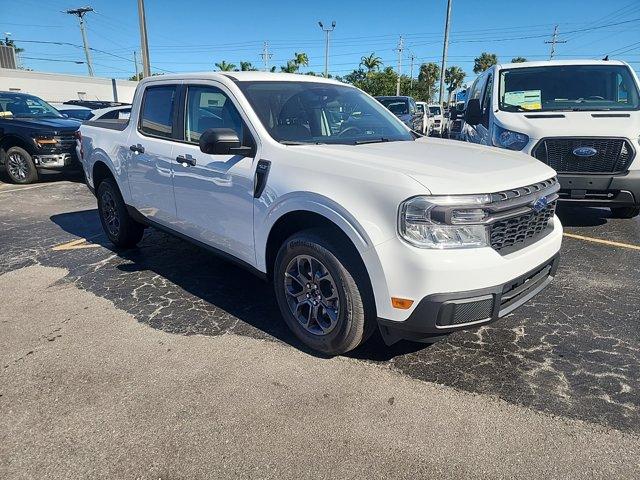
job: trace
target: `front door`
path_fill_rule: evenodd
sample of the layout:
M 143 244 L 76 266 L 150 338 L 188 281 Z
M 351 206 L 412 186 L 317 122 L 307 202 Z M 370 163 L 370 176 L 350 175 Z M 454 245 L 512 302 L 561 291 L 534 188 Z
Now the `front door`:
M 246 123 L 241 116 L 230 95 L 222 86 L 208 85 L 187 85 L 185 89 L 185 102 L 184 117 L 180 127 L 183 131 L 182 142 L 175 145 L 174 153 L 174 189 L 177 212 L 181 231 L 189 236 L 232 255 L 250 264 L 255 265 L 253 229 L 253 191 L 256 163 L 254 158 L 255 152 L 250 156 L 234 155 L 214 155 L 202 153 L 198 144 L 200 136 L 205 130 L 212 128 L 229 128 L 235 131 L 243 144 L 249 146 L 255 145 Z
M 145 89 L 141 105 L 138 124 L 133 126 L 128 143 L 130 144 L 128 152 L 127 173 L 133 206 L 150 219 L 168 226 L 173 226 L 176 220 L 176 211 L 173 193 L 172 171 L 174 140 L 174 117 L 177 107 L 178 86 L 174 84 L 162 84 L 155 86 L 151 86 Z

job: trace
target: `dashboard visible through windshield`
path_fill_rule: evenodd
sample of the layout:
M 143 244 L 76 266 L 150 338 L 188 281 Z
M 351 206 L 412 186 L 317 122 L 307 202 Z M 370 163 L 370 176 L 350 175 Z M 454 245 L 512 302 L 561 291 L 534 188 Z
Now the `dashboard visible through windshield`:
M 264 126 L 275 140 L 284 144 L 356 144 L 395 141 L 407 141 L 414 140 L 414 136 L 387 110 L 380 104 L 356 88 L 326 83 L 281 81 L 237 82 Z
M 568 111 L 639 110 L 639 96 L 636 84 L 628 68 L 622 65 L 554 65 L 552 66 L 530 67 L 508 69 L 500 71 L 499 100 L 499 109 L 510 112 L 529 111 Z

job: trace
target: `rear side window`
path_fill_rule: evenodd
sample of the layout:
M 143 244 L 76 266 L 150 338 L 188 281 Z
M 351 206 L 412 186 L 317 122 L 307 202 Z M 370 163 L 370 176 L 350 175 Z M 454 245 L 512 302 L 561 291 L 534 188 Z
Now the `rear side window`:
M 173 134 L 173 121 L 174 105 L 176 98 L 176 86 L 172 85 L 162 85 L 164 86 L 151 87 L 147 88 L 144 94 L 140 119 L 139 128 L 140 132 L 147 135 L 167 138 L 171 138 Z

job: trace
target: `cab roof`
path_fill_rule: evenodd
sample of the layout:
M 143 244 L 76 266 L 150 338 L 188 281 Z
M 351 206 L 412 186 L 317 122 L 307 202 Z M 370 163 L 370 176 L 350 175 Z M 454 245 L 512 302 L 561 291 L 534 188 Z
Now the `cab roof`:
M 522 62 L 520 63 L 503 63 L 495 65 L 499 69 L 511 69 L 533 67 L 556 66 L 583 65 L 607 65 L 628 66 L 625 62 L 618 60 L 603 60 L 581 59 L 576 60 L 555 60 Z
M 348 85 L 336 80 L 313 75 L 294 74 L 278 72 L 246 71 L 231 71 L 227 72 L 202 72 L 171 74 L 161 75 L 144 78 L 140 83 L 152 83 L 155 81 L 178 80 L 205 80 L 207 79 L 225 82 L 230 80 L 242 82 L 279 81 L 302 82 L 324 83 L 338 85 Z

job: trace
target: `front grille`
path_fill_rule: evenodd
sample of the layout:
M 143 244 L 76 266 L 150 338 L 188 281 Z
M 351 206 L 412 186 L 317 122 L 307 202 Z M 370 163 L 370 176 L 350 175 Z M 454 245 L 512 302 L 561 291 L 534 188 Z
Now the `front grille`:
M 501 253 L 508 253 L 507 251 L 514 250 L 525 246 L 532 240 L 549 230 L 549 224 L 554 215 L 557 201 L 553 201 L 539 212 L 532 211 L 525 214 L 498 221 L 490 225 L 490 241 L 492 248 Z
M 548 138 L 542 140 L 537 144 L 532 153 L 534 157 L 561 173 L 618 173 L 626 171 L 633 160 L 635 152 L 628 140 L 620 138 Z M 578 147 L 590 147 L 596 150 L 596 154 L 590 157 L 583 157 L 577 156 L 572 152 Z
M 454 309 L 451 319 L 450 325 L 457 325 L 479 321 L 491 318 L 494 302 L 492 297 L 487 299 L 476 301 L 461 303 L 456 303 Z

